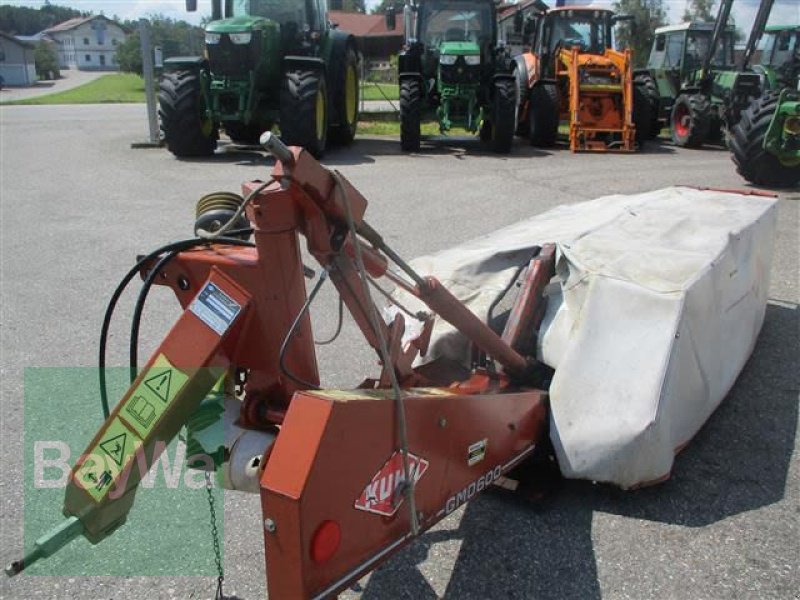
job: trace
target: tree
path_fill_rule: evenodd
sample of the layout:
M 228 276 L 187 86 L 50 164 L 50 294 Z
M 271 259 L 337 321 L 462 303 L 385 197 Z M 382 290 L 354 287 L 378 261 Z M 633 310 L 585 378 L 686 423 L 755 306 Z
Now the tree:
M 645 66 L 653 42 L 655 29 L 666 24 L 666 14 L 663 4 L 663 0 L 617 0 L 614 4 L 614 8 L 617 13 L 634 16 L 634 20 L 622 25 L 618 33 L 618 39 L 621 47 L 631 48 L 635 67 Z
M 695 21 L 712 22 L 716 19 L 712 12 L 716 0 L 690 0 L 683 16 L 683 20 L 688 22 Z
M 402 11 L 404 4 L 403 0 L 382 0 L 371 10 L 372 14 L 384 14 L 387 8 L 394 6 L 398 13 Z
M 64 21 L 77 17 L 88 16 L 92 13 L 83 12 L 70 8 L 53 5 L 48 3 L 38 9 L 6 5 L 0 5 L 0 30 L 15 35 L 33 35 Z
M 337 10 L 347 12 L 366 13 L 365 0 L 332 0 L 329 5 L 330 10 Z
M 184 21 L 175 20 L 161 15 L 150 15 L 150 20 L 152 46 L 161 46 L 164 58 L 186 55 L 200 55 L 203 50 L 204 33 L 202 28 L 194 26 Z M 124 42 L 117 47 L 117 62 L 122 71 L 142 74 L 141 46 L 138 22 L 128 21 L 122 24 L 132 32 Z
M 39 78 L 47 80 L 52 79 L 56 79 L 60 77 L 59 61 L 57 53 L 53 43 L 48 41 L 40 41 L 36 46 L 34 53 L 34 60 L 36 73 Z

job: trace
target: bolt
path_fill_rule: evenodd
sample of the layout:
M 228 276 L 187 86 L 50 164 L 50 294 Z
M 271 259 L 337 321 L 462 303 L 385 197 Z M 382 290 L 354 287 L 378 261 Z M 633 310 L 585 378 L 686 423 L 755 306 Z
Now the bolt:
M 266 531 L 270 533 L 274 533 L 276 531 L 277 527 L 275 521 L 270 518 L 268 518 L 264 520 L 264 527 Z

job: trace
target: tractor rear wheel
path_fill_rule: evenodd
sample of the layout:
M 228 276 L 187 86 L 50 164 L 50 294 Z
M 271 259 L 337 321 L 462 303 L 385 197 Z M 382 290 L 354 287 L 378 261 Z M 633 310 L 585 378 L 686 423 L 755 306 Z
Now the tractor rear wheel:
M 681 94 L 676 99 L 672 109 L 670 123 L 673 142 L 679 147 L 700 147 L 707 139 L 711 129 L 710 103 L 704 94 Z
M 529 108 L 528 112 L 530 145 L 542 147 L 551 147 L 555 145 L 558 131 L 559 119 L 559 105 L 558 90 L 554 84 L 539 84 L 532 88 L 529 98 Z
M 754 184 L 775 187 L 790 187 L 800 185 L 800 164 L 786 164 L 777 156 L 767 151 L 764 147 L 766 134 L 778 104 L 779 92 L 767 92 L 759 98 L 754 99 L 749 106 L 741 113 L 741 117 L 732 130 L 730 138 L 730 145 L 733 161 L 739 174 L 748 181 Z
M 635 128 L 635 140 L 641 149 L 647 141 L 653 139 L 651 132 L 651 105 L 643 90 L 638 86 L 633 86 L 633 113 L 632 117 Z
M 342 93 L 335 99 L 336 105 L 336 112 L 339 116 L 339 124 L 331 127 L 328 135 L 332 142 L 343 145 L 349 145 L 355 138 L 359 113 L 358 109 L 359 99 L 358 58 L 353 48 L 348 48 L 345 54 L 342 87 Z
M 494 81 L 494 91 L 491 110 L 491 126 L 490 147 L 493 152 L 505 154 L 509 153 L 512 147 L 515 131 L 516 110 L 517 106 L 516 97 L 516 89 L 514 81 L 509 79 L 499 79 Z
M 659 136 L 661 128 L 661 123 L 659 118 L 660 108 L 660 95 L 654 79 L 649 73 L 641 73 L 635 77 L 634 83 L 636 87 L 639 87 L 645 96 L 649 104 L 650 111 L 649 134 L 648 139 L 655 139 Z
M 218 134 L 217 126 L 212 119 L 205 114 L 206 110 L 201 89 L 201 83 L 198 73 L 186 70 L 166 73 L 161 80 L 158 98 L 159 104 L 159 115 L 166 145 L 169 151 L 179 158 L 209 156 L 213 154 L 217 144 Z
M 324 75 L 318 71 L 299 69 L 286 72 L 280 89 L 280 120 L 281 140 L 288 145 L 301 146 L 318 159 L 324 154 L 327 140 L 328 108 L 327 90 Z
M 524 120 L 519 118 L 522 112 L 524 104 L 527 104 L 527 74 L 523 72 L 519 67 L 514 72 L 517 113 L 515 135 L 522 137 L 528 137 L 530 128 L 527 115 L 527 113 Z
M 408 152 L 417 152 L 420 148 L 421 136 L 420 129 L 422 105 L 422 95 L 421 80 L 414 78 L 402 79 L 400 86 L 400 102 L 401 142 L 402 150 Z

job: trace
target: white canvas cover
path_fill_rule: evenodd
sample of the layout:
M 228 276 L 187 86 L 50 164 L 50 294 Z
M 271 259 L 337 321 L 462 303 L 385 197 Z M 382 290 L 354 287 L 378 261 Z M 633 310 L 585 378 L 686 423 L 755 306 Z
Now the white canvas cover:
M 658 480 L 669 475 L 675 451 L 685 445 L 696 433 L 730 389 L 752 350 L 765 314 L 777 209 L 774 198 L 674 187 L 636 195 L 616 195 L 560 207 L 446 251 L 413 260 L 411 265 L 422 274 L 435 276 L 476 314 L 486 320 L 488 307 L 508 283 L 519 265 L 528 262 L 534 245 L 557 243 L 557 276 L 549 289 L 549 302 L 539 339 L 538 358 L 556 371 L 551 386 L 551 436 L 564 476 L 613 483 L 626 488 Z M 449 324 L 437 318 L 430 349 L 423 363 L 443 355 L 468 364 L 468 344 Z M 403 295 L 403 302 L 410 305 L 415 300 Z

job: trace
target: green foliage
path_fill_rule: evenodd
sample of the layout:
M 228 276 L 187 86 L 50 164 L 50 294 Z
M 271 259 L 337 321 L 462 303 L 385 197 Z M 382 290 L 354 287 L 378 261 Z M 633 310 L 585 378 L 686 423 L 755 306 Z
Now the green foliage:
M 70 8 L 45 3 L 42 7 L 37 9 L 26 7 L 6 5 L 0 5 L 0 30 L 14 35 L 33 35 L 64 21 L 81 16 L 90 16 L 90 12 L 83 12 Z
M 619 28 L 618 39 L 622 48 L 632 48 L 634 67 L 644 66 L 647 62 L 654 37 L 655 29 L 666 24 L 666 14 L 663 4 L 663 0 L 618 0 L 613 4 L 615 11 L 619 14 L 633 15 L 635 21 L 623 23 Z
M 398 14 L 402 13 L 402 8 L 404 4 L 403 0 L 381 0 L 379 4 L 375 6 L 372 10 L 372 14 L 384 14 L 387 8 L 394 5 Z
M 151 15 L 149 18 L 151 30 L 151 40 L 153 46 L 161 46 L 164 59 L 176 56 L 201 55 L 203 51 L 204 35 L 203 29 L 181 20 L 176 20 L 160 15 Z M 138 22 L 128 21 L 122 24 L 132 32 L 124 43 L 119 45 L 117 51 L 117 61 L 122 71 L 142 75 L 141 43 Z
M 144 83 L 139 75 L 116 73 L 106 75 L 81 86 L 65 91 L 3 104 L 41 105 L 64 104 L 131 103 L 141 103 L 145 102 Z
M 57 52 L 53 43 L 45 41 L 40 41 L 37 45 L 34 52 L 34 58 L 36 74 L 41 79 L 55 79 L 60 77 L 59 62 Z
M 712 22 L 715 20 L 715 16 L 712 12 L 715 2 L 715 0 L 690 0 L 683 16 L 683 21 L 697 21 Z

